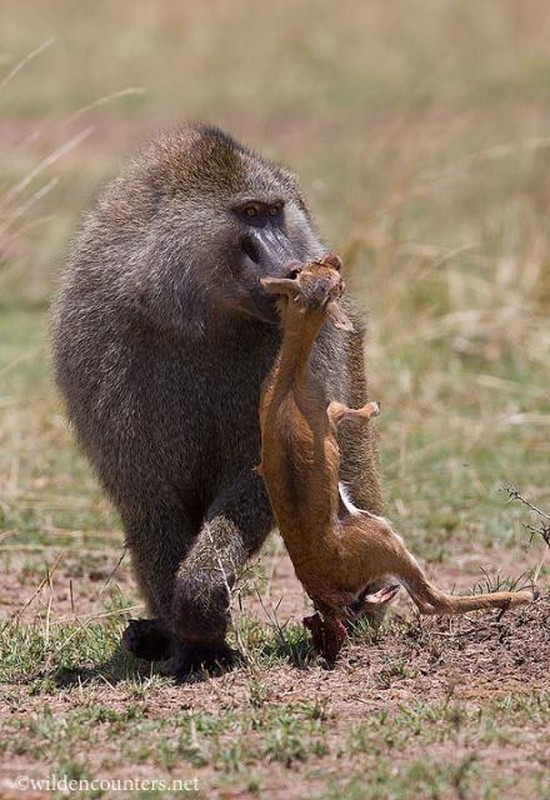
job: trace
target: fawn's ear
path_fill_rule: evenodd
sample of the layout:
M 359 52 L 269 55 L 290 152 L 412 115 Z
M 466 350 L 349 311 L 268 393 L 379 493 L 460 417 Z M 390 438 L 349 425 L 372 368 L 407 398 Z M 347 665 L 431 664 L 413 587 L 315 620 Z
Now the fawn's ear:
M 259 279 L 261 285 L 269 294 L 277 294 L 281 295 L 294 296 L 298 294 L 299 288 L 296 279 L 284 278 L 264 277 Z
M 336 328 L 350 332 L 354 330 L 353 323 L 343 309 L 338 301 L 332 300 L 327 307 L 327 313 L 328 317 L 332 322 Z
M 321 258 L 319 263 L 327 265 L 335 269 L 340 272 L 342 268 L 342 261 L 340 257 L 334 253 L 331 252 L 327 253 Z

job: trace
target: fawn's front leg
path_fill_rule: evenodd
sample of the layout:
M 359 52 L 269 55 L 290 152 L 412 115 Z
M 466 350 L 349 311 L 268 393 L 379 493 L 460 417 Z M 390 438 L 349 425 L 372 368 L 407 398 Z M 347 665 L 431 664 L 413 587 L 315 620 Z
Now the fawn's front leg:
M 331 423 L 336 427 L 343 419 L 352 418 L 356 418 L 367 421 L 373 417 L 378 416 L 380 412 L 380 406 L 378 402 L 374 401 L 369 402 L 359 409 L 352 409 L 337 401 L 332 401 L 327 408 L 327 414 Z

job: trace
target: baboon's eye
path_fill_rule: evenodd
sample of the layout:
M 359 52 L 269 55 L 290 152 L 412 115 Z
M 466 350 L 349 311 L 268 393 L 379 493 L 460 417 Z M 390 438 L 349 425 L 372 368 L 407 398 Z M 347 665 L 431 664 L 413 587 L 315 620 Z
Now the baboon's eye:
M 256 227 L 261 227 L 272 221 L 276 223 L 282 207 L 282 203 L 276 202 L 268 204 L 258 200 L 248 200 L 234 207 L 234 211 L 239 219 L 248 225 Z

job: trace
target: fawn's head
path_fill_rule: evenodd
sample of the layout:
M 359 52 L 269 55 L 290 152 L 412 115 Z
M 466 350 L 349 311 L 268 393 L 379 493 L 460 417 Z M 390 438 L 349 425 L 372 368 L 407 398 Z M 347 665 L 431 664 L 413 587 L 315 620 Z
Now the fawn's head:
M 264 277 L 260 282 L 265 290 L 280 297 L 279 308 L 284 322 L 289 313 L 297 313 L 303 316 L 319 316 L 330 319 L 336 327 L 346 330 L 352 330 L 352 324 L 339 302 L 345 288 L 341 273 L 342 262 L 337 255 L 330 253 L 325 255 L 318 261 L 314 261 L 304 264 L 297 262 L 289 265 L 289 277 L 283 278 Z

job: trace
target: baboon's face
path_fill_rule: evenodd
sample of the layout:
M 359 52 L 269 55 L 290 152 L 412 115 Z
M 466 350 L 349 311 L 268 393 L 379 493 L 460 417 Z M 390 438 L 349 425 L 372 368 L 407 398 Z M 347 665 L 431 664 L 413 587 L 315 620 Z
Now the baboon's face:
M 162 208 L 156 214 L 163 232 L 155 231 L 155 242 L 160 241 L 161 259 L 165 259 L 170 288 L 180 298 L 187 298 L 182 304 L 188 311 L 189 299 L 207 301 L 213 315 L 222 312 L 255 318 L 273 324 L 279 323 L 274 297 L 261 284 L 262 277 L 282 278 L 287 276 L 293 261 L 306 262 L 320 257 L 324 252 L 299 187 L 291 174 L 277 165 L 265 160 L 217 129 L 199 126 L 161 140 L 155 148 L 147 174 L 152 186 L 152 205 Z
M 223 302 L 238 311 L 271 323 L 279 321 L 272 294 L 266 291 L 261 282 L 265 277 L 284 278 L 290 275 L 297 261 L 303 261 L 321 249 L 304 210 L 291 198 L 286 197 L 280 192 L 269 197 L 257 196 L 242 198 L 230 205 L 228 224 L 234 238 L 234 245 L 226 252 L 232 256 L 225 263 L 220 295 Z

